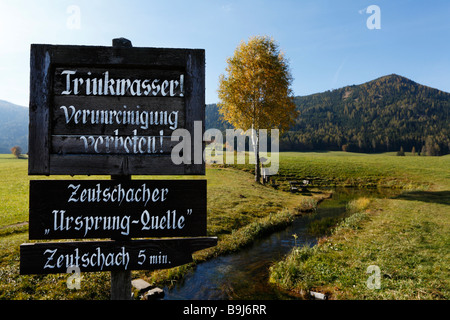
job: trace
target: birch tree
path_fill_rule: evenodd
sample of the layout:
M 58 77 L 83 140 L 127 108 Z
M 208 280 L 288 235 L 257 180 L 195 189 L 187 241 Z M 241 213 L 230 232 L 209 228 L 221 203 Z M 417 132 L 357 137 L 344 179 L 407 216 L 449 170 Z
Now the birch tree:
M 242 42 L 236 49 L 233 56 L 227 59 L 227 66 L 224 74 L 220 75 L 218 94 L 220 102 L 218 103 L 219 111 L 222 117 L 236 128 L 245 130 L 252 129 L 252 143 L 255 154 L 255 181 L 259 182 L 261 176 L 259 150 L 259 129 L 277 129 L 282 132 L 288 129 L 297 116 L 291 88 L 292 79 L 287 60 L 273 39 L 266 36 L 256 36 L 251 38 L 246 42 Z

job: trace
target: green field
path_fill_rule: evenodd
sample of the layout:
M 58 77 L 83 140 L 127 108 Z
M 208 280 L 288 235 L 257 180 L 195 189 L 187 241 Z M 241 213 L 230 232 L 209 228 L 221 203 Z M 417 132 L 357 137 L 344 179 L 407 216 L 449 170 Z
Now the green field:
M 317 179 L 319 183 L 325 186 L 370 187 L 379 187 L 426 190 L 430 188 L 448 187 L 450 177 L 449 167 L 450 155 L 439 157 L 431 157 L 409 156 L 401 157 L 394 155 L 397 153 L 368 154 L 341 152 L 281 152 L 279 173 L 276 178 L 279 181 L 299 180 L 306 177 Z M 236 165 L 236 167 L 249 171 L 254 170 L 252 165 Z
M 242 248 L 264 234 L 289 224 L 297 213 L 309 208 L 311 195 L 289 193 L 287 181 L 309 177 L 327 185 L 355 186 L 377 188 L 395 188 L 403 194 L 390 199 L 363 199 L 351 206 L 355 214 L 341 223 L 331 236 L 323 239 L 313 248 L 295 248 L 289 256 L 272 267 L 271 281 L 282 288 L 296 294 L 314 290 L 328 293 L 332 299 L 449 299 L 449 258 L 450 156 L 436 157 L 398 157 L 393 154 L 358 154 L 339 152 L 316 153 L 280 153 L 280 170 L 274 181 L 280 185 L 278 189 L 253 183 L 252 165 L 240 165 L 235 167 L 207 166 L 206 177 L 170 177 L 171 179 L 204 178 L 208 179 L 208 234 L 218 236 L 220 241 L 217 247 L 201 251 L 194 255 L 196 262 Z M 27 172 L 27 160 L 0 154 L 0 299 L 109 299 L 109 272 L 83 273 L 81 290 L 69 290 L 66 285 L 68 274 L 25 276 L 19 276 L 19 245 L 28 241 L 28 187 L 30 179 L 109 179 L 109 177 L 60 176 L 56 177 L 28 177 Z M 175 282 L 192 264 L 181 267 L 153 272 L 133 271 L 133 278 L 142 277 L 155 284 Z M 381 271 L 381 289 L 369 290 L 366 286 L 368 265 L 378 265 Z M 314 203 L 329 195 L 325 193 L 314 193 Z M 147 177 L 137 176 L 132 179 L 142 179 Z

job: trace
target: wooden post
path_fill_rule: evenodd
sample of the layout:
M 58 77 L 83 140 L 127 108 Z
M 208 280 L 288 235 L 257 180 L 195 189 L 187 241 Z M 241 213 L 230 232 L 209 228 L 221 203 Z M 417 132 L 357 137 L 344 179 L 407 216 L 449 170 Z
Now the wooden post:
M 131 300 L 131 283 L 132 282 L 131 275 L 131 271 L 111 271 L 111 300 Z
M 131 300 L 131 271 L 125 270 L 127 271 L 111 271 L 111 287 L 110 291 L 111 295 L 111 300 Z M 117 180 L 121 181 L 132 180 L 130 175 L 115 175 L 111 176 L 111 180 Z M 125 240 L 129 239 L 124 237 L 125 238 L 119 238 L 111 239 L 116 241 Z
M 131 271 L 111 271 L 111 287 L 110 291 L 111 295 L 111 300 L 131 300 L 131 280 Z M 122 38 L 112 39 L 112 46 L 118 48 L 122 47 L 123 48 L 132 47 L 132 43 L 128 39 Z M 112 175 L 110 180 L 131 180 L 131 175 Z M 114 240 L 126 240 L 124 239 L 111 239 Z

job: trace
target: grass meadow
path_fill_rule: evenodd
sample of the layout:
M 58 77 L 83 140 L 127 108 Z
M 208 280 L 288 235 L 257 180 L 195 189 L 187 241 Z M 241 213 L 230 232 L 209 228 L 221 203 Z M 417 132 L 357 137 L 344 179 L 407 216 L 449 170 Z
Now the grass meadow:
M 436 157 L 425 157 L 411 156 L 401 157 L 390 154 L 371 155 L 338 153 L 282 153 L 280 161 L 283 165 L 279 175 L 289 177 L 307 175 L 318 176 L 334 181 L 337 185 L 399 188 L 402 192 L 398 196 L 381 199 L 362 198 L 349 203 L 349 210 L 352 214 L 336 225 L 329 236 L 321 238 L 317 246 L 296 248 L 283 260 L 276 263 L 271 267 L 270 281 L 281 288 L 309 299 L 311 291 L 324 293 L 331 299 L 410 299 L 446 300 L 450 298 L 450 156 Z
M 208 219 L 207 223 L 208 235 L 218 236 L 219 242 L 216 247 L 207 249 L 194 254 L 194 263 L 166 270 L 150 271 L 133 271 L 132 278 L 142 277 L 153 284 L 173 284 L 189 269 L 199 262 L 221 254 L 238 250 L 242 247 L 248 245 L 257 238 L 268 232 L 285 226 L 291 222 L 294 216 L 310 206 L 310 197 L 285 192 L 256 184 L 251 174 L 230 168 L 215 168 L 207 167 L 206 176 L 133 176 L 133 179 L 207 179 L 207 187 Z M 11 155 L 0 155 L 0 299 L 109 299 L 110 272 L 100 272 L 86 273 L 82 274 L 81 290 L 69 290 L 66 284 L 68 274 L 19 276 L 19 245 L 28 241 L 28 232 L 29 179 L 109 179 L 109 176 L 54 176 L 48 177 L 27 175 L 27 159 L 17 159 Z M 315 194 L 313 201 L 316 202 L 329 194 Z

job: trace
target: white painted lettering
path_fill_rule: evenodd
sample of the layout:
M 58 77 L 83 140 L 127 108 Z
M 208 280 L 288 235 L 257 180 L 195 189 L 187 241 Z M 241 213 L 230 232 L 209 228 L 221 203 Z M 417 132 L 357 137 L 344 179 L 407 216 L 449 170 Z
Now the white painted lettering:
M 163 79 L 156 78 L 154 79 L 143 79 L 115 78 L 111 76 L 109 70 L 102 72 L 101 77 L 95 77 L 92 71 L 86 71 L 84 75 L 76 70 L 64 70 L 60 73 L 63 78 L 64 90 L 60 91 L 62 95 L 75 95 L 82 94 L 89 95 L 120 96 L 128 95 L 135 96 L 147 96 L 151 95 L 156 96 L 168 96 L 172 97 L 177 96 L 183 97 L 184 77 L 182 73 L 178 79 L 169 78 Z

